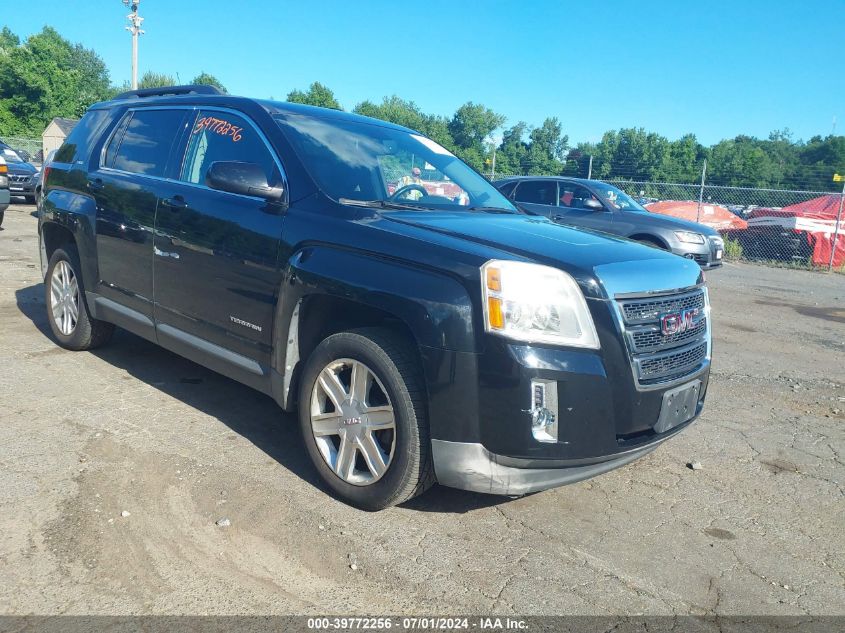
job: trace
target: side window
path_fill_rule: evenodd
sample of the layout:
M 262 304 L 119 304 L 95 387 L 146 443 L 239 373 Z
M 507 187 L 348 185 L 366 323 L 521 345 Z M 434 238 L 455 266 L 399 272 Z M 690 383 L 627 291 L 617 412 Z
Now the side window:
M 109 112 L 105 110 L 89 110 L 74 127 L 62 145 L 55 154 L 54 161 L 60 163 L 73 163 L 87 158 L 88 150 L 98 134 L 102 126 L 109 119 Z
M 560 206 L 578 209 L 585 209 L 584 202 L 589 199 L 594 199 L 595 197 L 586 187 L 572 183 L 561 183 L 560 188 Z
M 133 111 L 130 115 L 121 139 L 120 130 L 114 135 L 106 152 L 106 166 L 132 173 L 155 176 L 163 176 L 172 145 L 179 133 L 181 124 L 184 118 L 185 110 L 150 109 Z
M 520 202 L 550 205 L 555 205 L 556 201 L 557 181 L 536 180 L 520 182 L 516 190 L 515 199 Z
M 219 161 L 230 161 L 256 163 L 264 169 L 269 184 L 277 184 L 281 176 L 269 150 L 254 128 L 242 117 L 231 113 L 206 110 L 201 110 L 195 120 L 187 145 L 185 155 L 179 178 L 188 183 L 205 184 L 207 172 L 213 163 Z

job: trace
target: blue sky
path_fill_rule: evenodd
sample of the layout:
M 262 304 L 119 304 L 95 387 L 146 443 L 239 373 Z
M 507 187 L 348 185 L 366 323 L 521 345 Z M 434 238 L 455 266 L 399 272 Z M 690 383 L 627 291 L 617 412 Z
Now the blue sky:
M 771 130 L 789 127 L 797 139 L 830 134 L 834 116 L 838 117 L 837 133 L 845 133 L 845 1 L 788 2 L 784 0 L 616 2 L 425 0 L 420 2 L 287 0 L 140 0 L 147 34 L 141 37 L 139 69 L 178 74 L 184 83 L 203 69 L 217 76 L 233 94 L 282 99 L 292 88 L 304 88 L 316 79 L 329 86 L 347 110 L 363 99 L 378 100 L 393 93 L 416 102 L 427 112 L 449 115 L 464 101 L 480 102 L 507 116 L 509 125 L 520 120 L 538 126 L 546 116 L 558 116 L 572 141 L 597 140 L 605 130 L 637 125 L 673 138 L 692 131 L 706 145 L 741 133 L 765 137 Z M 49 23 L 73 41 L 94 49 L 103 57 L 116 84 L 130 78 L 130 34 L 124 30 L 126 9 L 119 0 L 30 0 L 24 10 L 6 7 L 0 21 L 24 38 Z

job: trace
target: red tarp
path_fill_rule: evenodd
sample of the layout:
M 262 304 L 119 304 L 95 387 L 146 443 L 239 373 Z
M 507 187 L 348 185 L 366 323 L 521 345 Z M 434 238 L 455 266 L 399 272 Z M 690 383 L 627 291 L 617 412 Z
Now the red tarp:
M 695 201 L 658 201 L 644 206 L 648 211 L 659 214 L 667 215 L 690 221 L 702 223 L 719 231 L 742 229 L 747 228 L 747 223 L 741 218 L 732 213 L 723 206 L 703 203 L 699 214 L 698 209 L 699 203 Z
M 813 250 L 812 261 L 814 265 L 829 266 L 836 221 L 842 198 L 841 194 L 829 194 L 779 209 L 758 208 L 752 211 L 749 221 L 749 226 L 780 226 L 806 233 L 808 241 Z M 843 216 L 833 261 L 833 265 L 837 267 L 845 265 L 845 211 Z

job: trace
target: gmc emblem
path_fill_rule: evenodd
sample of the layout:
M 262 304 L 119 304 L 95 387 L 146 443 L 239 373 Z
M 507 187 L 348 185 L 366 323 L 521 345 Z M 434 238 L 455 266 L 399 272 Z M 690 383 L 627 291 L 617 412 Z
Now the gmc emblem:
M 667 313 L 660 316 L 660 321 L 661 333 L 665 336 L 670 336 L 682 333 L 695 328 L 700 324 L 703 316 L 701 308 L 691 308 L 674 313 Z

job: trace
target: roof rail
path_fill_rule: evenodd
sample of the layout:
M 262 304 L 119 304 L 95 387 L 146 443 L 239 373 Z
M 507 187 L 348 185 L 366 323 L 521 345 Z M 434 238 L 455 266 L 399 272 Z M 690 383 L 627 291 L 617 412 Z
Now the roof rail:
M 132 90 L 121 93 L 115 96 L 113 100 L 162 96 L 199 94 L 210 95 L 220 95 L 224 93 L 216 87 L 208 85 L 183 85 L 181 86 L 170 86 Z

